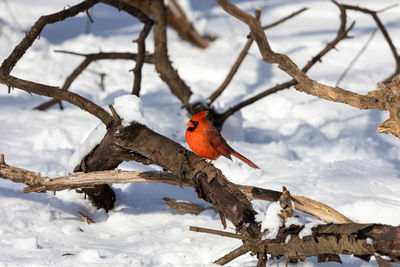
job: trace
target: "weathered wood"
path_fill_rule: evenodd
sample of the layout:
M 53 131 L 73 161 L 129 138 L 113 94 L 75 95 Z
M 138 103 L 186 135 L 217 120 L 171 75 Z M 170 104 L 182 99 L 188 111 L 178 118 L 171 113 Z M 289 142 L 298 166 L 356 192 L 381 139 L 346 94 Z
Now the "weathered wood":
M 97 185 L 117 183 L 143 183 L 147 182 L 154 183 L 163 183 L 180 186 L 191 186 L 190 183 L 184 181 L 172 173 L 164 172 L 142 172 L 115 170 L 95 171 L 84 173 L 75 173 L 55 178 L 51 177 L 43 177 L 36 173 L 32 172 L 9 165 L 4 162 L 0 164 L 0 177 L 11 180 L 18 183 L 24 183 L 29 186 L 21 191 L 25 193 L 64 190 L 74 188 L 92 187 Z M 295 208 L 299 211 L 307 213 L 327 223 L 333 222 L 340 223 L 352 223 L 352 221 L 329 206 L 320 202 L 301 196 L 295 196 L 291 196 Z M 275 202 L 278 201 L 282 193 L 277 191 L 249 186 L 246 186 L 235 184 L 245 195 L 251 199 L 257 199 Z M 114 156 L 123 158 L 124 154 L 114 154 Z M 104 146 L 101 144 L 96 148 L 102 150 L 98 147 Z M 101 156 L 101 152 L 95 152 Z M 79 164 L 76 168 L 80 168 Z M 93 153 L 88 154 L 93 156 Z
M 193 214 L 197 215 L 206 210 L 215 209 L 211 206 L 206 207 L 198 204 L 191 203 L 186 201 L 179 201 L 175 199 L 164 197 L 163 199 L 165 202 L 170 208 L 180 212 Z
M 198 47 L 202 48 L 206 48 L 209 46 L 208 43 L 207 38 L 202 37 L 195 29 L 191 22 L 189 21 L 179 5 L 174 1 L 169 1 L 169 6 L 166 7 L 166 21 L 179 35 L 182 39 L 189 42 Z M 140 8 L 144 12 L 148 14 L 152 14 L 151 5 L 151 0 L 123 0 L 122 2 L 135 7 Z
M 215 230 L 206 228 L 191 226 L 189 228 L 190 231 L 205 233 L 217 235 L 238 239 L 243 239 L 243 237 L 241 235 L 224 231 Z

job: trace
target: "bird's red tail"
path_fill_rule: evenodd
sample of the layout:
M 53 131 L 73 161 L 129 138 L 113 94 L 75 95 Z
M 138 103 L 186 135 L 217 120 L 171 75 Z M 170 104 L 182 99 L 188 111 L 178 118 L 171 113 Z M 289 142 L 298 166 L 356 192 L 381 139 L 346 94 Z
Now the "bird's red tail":
M 236 157 L 241 160 L 248 165 L 253 168 L 260 169 L 258 166 L 242 155 L 232 149 L 231 154 L 232 155 Z

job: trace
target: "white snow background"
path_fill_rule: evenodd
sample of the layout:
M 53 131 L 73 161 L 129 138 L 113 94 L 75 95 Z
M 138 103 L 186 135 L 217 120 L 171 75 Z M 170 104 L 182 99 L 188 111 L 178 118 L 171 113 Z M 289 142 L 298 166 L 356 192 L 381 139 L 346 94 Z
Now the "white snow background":
M 218 159 L 215 163 L 232 182 L 279 190 L 285 185 L 293 195 L 303 195 L 328 204 L 358 223 L 383 223 L 396 226 L 400 224 L 400 139 L 376 132 L 378 124 L 388 118 L 388 113 L 374 110 L 359 110 L 343 104 L 333 103 L 289 89 L 276 93 L 243 109 L 225 124 L 223 134 L 233 147 L 260 166 L 261 170 L 252 169 L 237 160 Z M 197 216 L 177 213 L 167 207 L 161 198 L 166 197 L 206 204 L 197 198 L 193 189 L 159 184 L 113 184 L 117 197 L 116 208 L 108 213 L 95 210 L 81 194 L 70 191 L 42 194 L 20 194 L 23 185 L 0 179 L 0 266 L 150 266 L 213 266 L 212 262 L 240 245 L 239 240 L 188 231 L 191 225 L 223 230 L 218 214 L 212 211 L 206 211 Z M 56 107 L 43 112 L 31 110 L 46 99 L 14 88 L 9 95 L 7 87 L 0 85 L 0 149 L 9 164 L 53 176 L 72 172 L 71 158 L 82 142 L 100 123 L 97 118 L 65 102 L 63 112 Z M 85 14 L 46 27 L 41 36 L 18 63 L 12 73 L 21 78 L 59 86 L 83 58 L 54 52 L 61 49 L 84 53 L 137 51 L 133 42 L 143 26 L 135 19 L 102 3 L 89 10 L 96 23 L 90 25 Z M 246 40 L 247 26 L 228 15 L 213 1 L 180 0 L 182 5 L 200 33 L 211 33 L 219 36 L 207 49 L 201 50 L 181 40 L 174 31 L 168 30 L 169 53 L 174 66 L 196 95 L 204 98 L 210 95 L 222 82 Z M 242 8 L 253 13 L 256 6 L 262 9 L 262 24 L 270 23 L 305 6 L 311 8 L 295 18 L 267 31 L 272 49 L 288 55 L 301 67 L 335 37 L 340 22 L 338 9 L 328 0 L 286 0 L 252 1 L 234 1 Z M 141 98 L 144 119 L 150 128 L 186 146 L 184 134 L 188 118 L 180 103 L 160 79 L 152 65 L 144 65 Z M 93 63 L 72 85 L 71 90 L 106 108 L 115 98 L 131 93 L 133 61 L 106 60 Z M 25 33 L 41 15 L 57 12 L 80 1 L 13 0 L 0 2 L 0 59 L 6 58 Z M 223 110 L 278 83 L 286 81 L 289 77 L 275 66 L 263 63 L 254 44 L 245 61 L 227 89 L 215 104 L 219 110 Z M 309 72 L 310 76 L 320 82 L 333 85 L 376 27 L 370 16 L 349 11 L 349 20 L 357 20 L 351 35 L 355 38 L 343 41 Z M 390 50 L 379 31 L 367 49 L 341 84 L 344 88 L 363 94 L 376 88 L 376 83 L 393 73 L 395 66 Z M 400 6 L 379 14 L 396 46 L 400 50 Z M 400 2 L 395 0 L 348 1 L 372 9 L 380 9 Z M 255 266 L 256 259 L 247 254 L 231 262 L 227 266 Z M 376 266 L 376 262 L 366 263 L 352 256 L 343 256 L 344 266 Z M 128 170 L 160 170 L 155 166 L 145 166 L 135 163 L 123 163 L 118 168 Z M 335 263 L 318 264 L 316 258 L 309 258 L 303 263 L 290 266 L 341 266 Z M 270 202 L 254 201 L 255 208 L 260 211 L 261 221 Z M 92 72 L 106 72 L 105 93 L 99 90 L 99 77 Z M 86 225 L 78 215 L 78 210 L 90 216 L 97 224 Z M 282 259 L 269 261 L 267 266 L 285 266 Z M 153 52 L 152 33 L 147 40 L 147 51 Z M 234 231 L 232 224 L 228 224 L 228 231 Z M 141 111 L 136 105 L 132 110 Z

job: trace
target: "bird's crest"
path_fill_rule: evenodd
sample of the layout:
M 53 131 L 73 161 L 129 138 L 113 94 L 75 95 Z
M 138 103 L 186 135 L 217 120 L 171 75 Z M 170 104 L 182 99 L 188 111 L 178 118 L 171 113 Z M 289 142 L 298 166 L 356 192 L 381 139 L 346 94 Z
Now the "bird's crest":
M 208 111 L 204 111 L 200 112 L 194 115 L 193 116 L 191 119 L 193 121 L 198 121 L 205 118 L 208 115 Z

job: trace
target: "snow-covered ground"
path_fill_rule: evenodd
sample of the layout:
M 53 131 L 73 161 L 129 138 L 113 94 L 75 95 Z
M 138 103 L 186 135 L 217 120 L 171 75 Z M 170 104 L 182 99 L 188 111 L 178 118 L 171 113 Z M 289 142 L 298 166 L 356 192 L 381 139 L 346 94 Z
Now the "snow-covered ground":
M 388 113 L 372 110 L 359 110 L 345 105 L 326 101 L 289 89 L 267 97 L 244 109 L 228 121 L 222 133 L 233 147 L 260 166 L 262 170 L 254 170 L 236 160 L 219 159 L 215 163 L 232 182 L 279 190 L 285 185 L 292 194 L 306 196 L 328 204 L 356 222 L 400 225 L 400 140 L 392 136 L 376 133 L 377 125 L 388 117 Z M 161 198 L 168 197 L 202 204 L 192 189 L 158 184 L 135 184 L 113 185 L 117 196 L 116 208 L 108 213 L 97 211 L 80 194 L 70 191 L 42 194 L 20 194 L 23 185 L 0 179 L 0 266 L 135 266 L 213 266 L 212 261 L 241 245 L 241 241 L 188 231 L 191 225 L 222 230 L 218 214 L 212 211 L 206 211 L 197 216 L 177 213 L 167 207 Z M 64 104 L 65 110 L 54 108 L 44 112 L 32 111 L 33 107 L 46 99 L 14 88 L 9 95 L 5 86 L 0 85 L 0 149 L 9 164 L 53 176 L 72 171 L 71 157 L 83 141 L 100 122 L 92 116 L 69 104 Z M 85 14 L 54 25 L 49 25 L 12 72 L 18 77 L 53 85 L 61 85 L 70 72 L 81 62 L 82 58 L 53 52 L 56 48 L 79 52 L 137 51 L 133 41 L 142 27 L 135 19 L 101 4 L 89 10 L 96 22 L 90 25 Z M 207 49 L 202 50 L 180 40 L 176 33 L 169 31 L 169 50 L 174 66 L 196 94 L 207 97 L 220 85 L 245 42 L 248 30 L 245 25 L 224 13 L 214 1 L 180 0 L 182 5 L 200 32 L 216 34 L 219 38 Z M 329 0 L 287 0 L 249 1 L 234 2 L 251 13 L 257 5 L 262 8 L 262 24 L 270 23 L 303 7 L 311 8 L 296 18 L 266 32 L 275 51 L 289 55 L 301 67 L 335 35 L 339 24 L 338 9 Z M 186 146 L 184 134 L 188 118 L 178 101 L 159 78 L 152 65 L 144 65 L 142 101 L 145 120 L 152 129 Z M 71 90 L 105 107 L 117 97 L 131 92 L 133 61 L 104 61 L 94 63 L 73 83 Z M 79 2 L 75 0 L 43 1 L 14 0 L 0 2 L 0 59 L 5 58 L 39 16 L 55 12 Z M 262 62 L 254 45 L 239 71 L 227 89 L 215 104 L 218 109 L 223 110 L 276 84 L 287 80 L 288 76 L 276 67 Z M 363 94 L 376 88 L 376 83 L 391 74 L 395 65 L 388 46 L 381 33 L 377 33 L 372 42 L 342 83 L 342 87 Z M 364 14 L 349 12 L 349 17 L 357 22 L 352 34 L 354 38 L 343 41 L 309 72 L 312 78 L 332 86 L 376 27 L 371 17 Z M 400 6 L 379 15 L 400 50 Z M 374 9 L 399 4 L 399 0 L 365 1 L 347 1 Z M 228 266 L 255 266 L 256 260 L 248 254 L 231 262 Z M 366 263 L 352 256 L 344 256 L 344 266 L 376 266 L 376 262 Z M 136 163 L 123 163 L 118 168 L 130 170 L 159 169 L 154 166 L 142 166 Z M 314 257 L 296 266 L 340 266 L 334 263 L 318 264 Z M 93 72 L 106 72 L 105 93 L 99 90 L 99 76 Z M 88 225 L 80 219 L 78 210 L 90 216 L 97 223 Z M 269 202 L 255 201 L 255 207 L 261 212 L 266 212 Z M 270 261 L 268 266 L 285 266 L 283 259 Z M 146 45 L 149 52 L 153 50 L 151 34 Z M 231 223 L 227 229 L 233 231 Z

